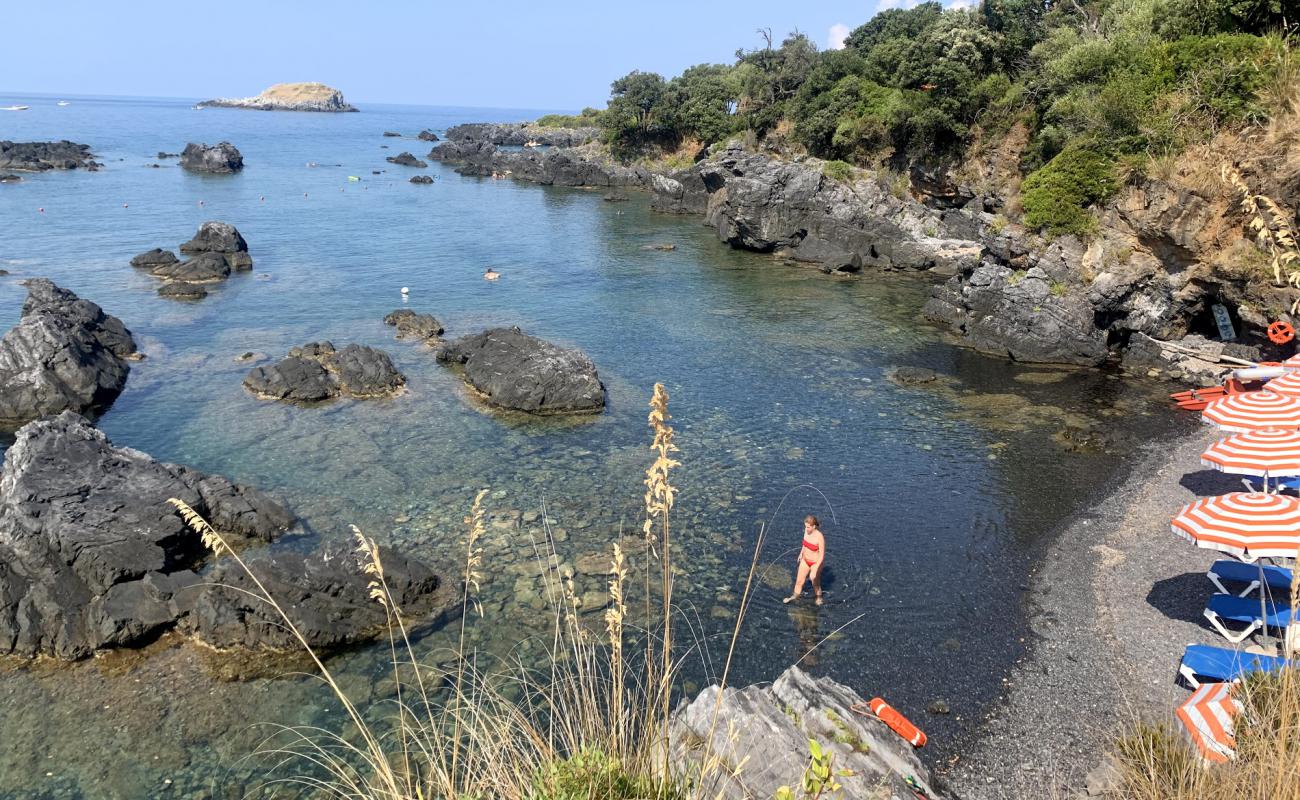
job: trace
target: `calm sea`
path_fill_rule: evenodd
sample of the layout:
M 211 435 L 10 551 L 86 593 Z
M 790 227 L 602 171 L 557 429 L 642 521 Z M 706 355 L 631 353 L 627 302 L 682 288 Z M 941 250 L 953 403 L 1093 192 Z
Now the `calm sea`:
M 917 317 L 929 279 L 888 273 L 844 279 L 727 248 L 695 218 L 659 215 L 635 192 L 627 203 L 604 202 L 605 190 L 563 189 L 463 177 L 436 163 L 421 171 L 387 164 L 384 157 L 430 149 L 415 133 L 467 121 L 516 121 L 538 111 L 366 105 L 360 114 L 324 115 L 193 109 L 189 100 L 10 96 L 0 102 L 29 104 L 27 112 L 0 112 L 0 140 L 70 139 L 92 145 L 103 171 L 46 173 L 0 190 L 0 329 L 17 321 L 27 276 L 47 276 L 123 319 L 148 354 L 99 426 L 117 443 L 269 490 L 292 506 L 304 523 L 292 547 L 345 537 L 350 523 L 456 574 L 466 512 L 477 488 L 491 487 L 482 616 L 469 618 L 469 639 L 482 655 L 540 659 L 551 624 L 535 566 L 540 511 L 555 519 L 556 550 L 578 573 L 575 589 L 598 629 L 610 544 L 640 529 L 642 480 L 649 459 L 646 402 L 655 381 L 668 386 L 683 466 L 676 472 L 682 640 L 696 643 L 687 672 L 688 690 L 719 673 L 759 526 L 770 530 L 731 680 L 770 681 L 794 661 L 893 703 L 923 726 L 944 755 L 971 732 L 1011 664 L 1027 650 L 1023 592 L 1049 532 L 1105 488 L 1141 437 L 1177 424 L 1152 387 L 1133 386 L 1098 372 L 1023 368 L 952 347 Z M 267 723 L 340 725 L 336 709 L 313 681 L 290 677 L 232 681 L 198 647 L 162 645 L 136 657 L 6 668 L 0 675 L 0 797 L 236 796 L 259 780 L 259 762 L 248 759 Z M 480 406 L 422 344 L 395 341 L 382 317 L 399 306 L 436 314 L 452 337 L 507 324 L 590 354 L 608 389 L 609 410 L 593 419 L 538 421 L 497 414 Z M 255 400 L 241 388 L 245 351 L 274 359 L 293 346 L 321 339 L 383 347 L 409 378 L 409 392 L 391 401 L 336 402 L 308 409 Z M 193 304 L 160 299 L 155 281 L 128 266 L 131 256 L 153 247 L 176 248 L 206 220 L 227 220 L 244 234 L 256 264 Z M 829 550 L 826 607 L 782 606 L 806 513 L 821 516 Z M 191 175 L 155 154 L 222 139 L 239 146 L 247 167 L 234 177 Z M 360 699 L 384 699 L 385 653 L 362 649 L 334 661 Z M 1113 441 L 1110 452 L 1073 452 L 1052 437 L 1064 428 L 1100 427 Z M 886 378 L 900 364 L 935 369 L 940 380 L 906 389 Z M 432 654 L 452 642 L 442 631 L 420 643 Z M 930 717 L 925 706 L 946 699 L 953 714 Z M 487 265 L 503 273 L 495 284 L 480 278 Z M 416 173 L 437 178 L 427 187 L 407 182 Z

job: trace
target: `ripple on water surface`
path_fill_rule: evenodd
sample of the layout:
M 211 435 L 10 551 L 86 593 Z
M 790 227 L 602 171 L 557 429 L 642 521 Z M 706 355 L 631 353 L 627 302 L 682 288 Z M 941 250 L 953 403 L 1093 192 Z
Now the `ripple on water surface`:
M 598 628 L 610 544 L 640 529 L 641 480 L 649 457 L 645 403 L 656 380 L 669 388 L 683 465 L 677 472 L 678 600 L 702 649 L 685 676 L 695 686 L 719 670 L 760 525 L 770 530 L 732 680 L 770 680 L 795 660 L 919 717 L 941 748 L 977 720 L 1009 664 L 1023 651 L 1020 591 L 1043 536 L 1108 480 L 1136 435 L 1173 424 L 1149 391 L 1095 373 L 1021 368 L 952 348 L 916 318 L 929 282 L 895 274 L 843 279 L 725 248 L 694 218 L 651 214 L 644 197 L 606 204 L 600 191 L 549 189 L 459 176 L 435 163 L 433 186 L 410 186 L 410 170 L 384 163 L 383 130 L 415 131 L 493 115 L 485 111 L 382 107 L 336 116 L 191 109 L 184 102 L 81 100 L 55 111 L 52 98 L 15 121 L 7 139 L 69 138 L 90 143 L 107 165 L 102 173 L 43 174 L 0 190 L 0 219 L 17 221 L 0 240 L 0 321 L 17 320 L 24 276 L 46 275 L 122 317 L 149 353 L 100 425 L 117 443 L 270 490 L 289 502 L 305 521 L 298 547 L 345 536 L 350 523 L 455 572 L 463 545 L 463 518 L 478 487 L 491 486 L 482 617 L 468 620 L 468 640 L 482 652 L 540 659 L 550 622 L 537 559 L 545 506 L 559 558 L 572 569 L 585 618 Z M 138 797 L 171 780 L 178 791 L 239 786 L 256 767 L 244 760 L 266 722 L 339 725 L 332 705 L 312 682 L 286 678 L 228 682 L 198 649 L 164 644 L 75 667 L 10 668 L 0 675 L 0 787 L 11 793 Z M 395 341 L 381 318 L 401 305 L 437 315 L 452 337 L 501 323 L 583 350 L 596 362 L 610 394 L 607 412 L 593 419 L 529 420 L 487 411 L 423 344 Z M 409 391 L 389 401 L 339 401 L 305 409 L 255 400 L 239 384 L 249 367 L 320 338 L 383 347 L 407 376 Z M 235 275 L 199 304 L 158 299 L 155 282 L 126 265 L 138 251 L 185 242 L 206 218 L 233 222 L 249 241 L 254 273 Z M 784 605 L 804 513 L 819 514 L 828 539 L 827 606 Z M 240 146 L 248 167 L 234 177 L 202 178 L 174 168 L 146 169 L 156 152 L 221 138 Z M 385 654 L 373 648 L 337 659 L 347 685 L 363 697 L 384 696 Z M 933 368 L 939 379 L 906 387 L 887 379 L 898 364 Z M 1051 436 L 1065 429 L 1107 433 L 1099 453 L 1077 444 L 1097 437 Z M 925 718 L 920 709 L 939 696 L 950 702 L 952 717 Z M 449 633 L 434 633 L 420 645 L 433 653 L 451 644 Z M 480 278 L 487 265 L 503 273 L 495 284 Z M 642 249 L 657 241 L 677 245 L 671 252 Z

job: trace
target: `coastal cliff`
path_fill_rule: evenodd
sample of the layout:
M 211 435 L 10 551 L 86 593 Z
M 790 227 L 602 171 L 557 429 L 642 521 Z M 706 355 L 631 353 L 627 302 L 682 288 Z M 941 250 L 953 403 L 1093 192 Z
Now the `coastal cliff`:
M 308 82 L 275 84 L 253 98 L 222 98 L 204 101 L 197 104 L 197 108 L 222 107 L 269 111 L 340 112 L 358 112 L 357 108 L 347 103 L 340 91 L 321 83 Z
M 1264 336 L 1264 328 L 1286 311 L 1289 293 L 1275 291 L 1250 264 L 1261 259 L 1227 190 L 1189 172 L 1164 179 L 1148 178 L 1125 188 L 1099 209 L 1095 234 L 1043 236 L 1010 219 L 1005 188 L 985 182 L 981 192 L 954 176 L 957 170 L 834 169 L 833 162 L 730 142 L 708 148 L 687 168 L 621 162 L 601 143 L 511 151 L 493 145 L 492 126 L 465 125 L 448 130 L 448 140 L 429 152 L 430 159 L 456 165 L 462 175 L 504 177 L 546 185 L 633 188 L 652 192 L 652 207 L 660 212 L 698 215 L 726 244 L 839 273 L 905 269 L 930 271 L 938 281 L 922 314 L 947 328 L 961 345 L 1016 361 L 1092 366 L 1115 362 L 1145 372 L 1155 368 L 1176 378 L 1213 384 L 1224 370 L 1218 356 L 1252 359 L 1289 356 Z M 1224 307 L 1238 332 L 1237 342 L 1219 342 L 1213 307 Z M 1192 353 L 1170 351 L 1161 344 L 1170 340 Z M 1276 187 L 1286 202 L 1294 202 L 1284 187 Z

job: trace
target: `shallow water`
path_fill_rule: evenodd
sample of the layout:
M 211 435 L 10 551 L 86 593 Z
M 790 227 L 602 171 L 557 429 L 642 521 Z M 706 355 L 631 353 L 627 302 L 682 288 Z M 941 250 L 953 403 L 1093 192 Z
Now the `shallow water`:
M 193 109 L 181 101 L 14 97 L 33 109 L 0 117 L 0 139 L 69 139 L 93 145 L 104 171 L 36 175 L 0 191 L 1 321 L 17 321 L 25 277 L 48 276 L 124 319 L 147 354 L 100 425 L 116 443 L 273 491 L 303 518 L 304 546 L 347 535 L 348 523 L 456 572 L 466 512 L 477 488 L 491 487 L 482 617 L 467 622 L 471 641 L 485 652 L 538 658 L 550 625 L 533 551 L 543 502 L 556 527 L 556 550 L 579 571 L 575 589 L 589 611 L 604 603 L 602 552 L 640 526 L 641 481 L 649 461 L 646 401 L 656 380 L 669 388 L 683 465 L 677 472 L 678 600 L 701 643 L 686 677 L 694 685 L 719 672 L 758 528 L 770 526 L 757 593 L 742 633 L 732 681 L 770 680 L 795 661 L 889 701 L 922 723 L 943 754 L 976 722 L 1025 646 L 1021 594 L 1045 536 L 1110 480 L 1137 439 L 1179 423 L 1159 402 L 1159 388 L 1125 384 L 1099 372 L 1027 369 L 951 347 L 916 316 L 930 282 L 917 276 L 871 275 L 845 280 L 725 247 L 696 219 L 651 214 L 645 196 L 610 204 L 597 192 L 462 177 L 438 164 L 416 171 L 383 161 L 405 149 L 423 158 L 430 143 L 380 136 L 476 120 L 517 120 L 535 112 L 387 106 L 339 116 Z M 257 769 L 245 759 L 259 735 L 254 723 L 339 722 L 326 698 L 312 682 L 289 678 L 220 683 L 197 648 L 157 646 L 142 656 L 117 656 L 74 667 L 43 665 L 0 672 L 0 797 L 236 796 Z M 484 410 L 425 345 L 396 341 L 381 317 L 402 305 L 437 315 L 453 337 L 503 323 L 588 352 L 608 388 L 609 409 L 593 419 L 531 420 Z M 241 389 L 241 352 L 280 358 L 289 347 L 322 338 L 385 348 L 409 378 L 409 391 L 393 401 L 339 401 L 310 409 L 259 401 Z M 163 300 L 127 260 L 150 247 L 175 248 L 209 218 L 232 222 L 248 240 L 255 271 L 234 276 L 198 304 Z M 827 606 L 782 606 L 805 513 L 819 514 L 828 540 Z M 223 138 L 242 149 L 247 167 L 237 176 L 196 177 L 153 155 Z M 375 648 L 336 661 L 354 691 L 381 698 L 385 653 Z M 1070 452 L 1051 438 L 1064 425 L 1112 432 L 1110 452 Z M 943 380 L 905 389 L 886 378 L 896 364 L 935 368 Z M 930 717 L 922 709 L 936 697 L 949 701 L 952 716 Z M 420 645 L 431 650 L 451 643 L 442 631 Z M 406 182 L 419 172 L 437 176 L 431 187 Z M 480 278 L 489 264 L 504 275 L 496 284 Z M 677 245 L 670 253 L 641 248 L 659 241 Z

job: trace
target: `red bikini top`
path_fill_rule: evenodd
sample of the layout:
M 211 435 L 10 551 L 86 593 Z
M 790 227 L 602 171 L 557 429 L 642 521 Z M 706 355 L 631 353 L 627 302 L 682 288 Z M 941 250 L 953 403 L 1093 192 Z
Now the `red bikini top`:
M 805 538 L 802 543 L 804 547 L 811 551 L 815 552 L 819 551 L 819 545 L 810 542 Z

